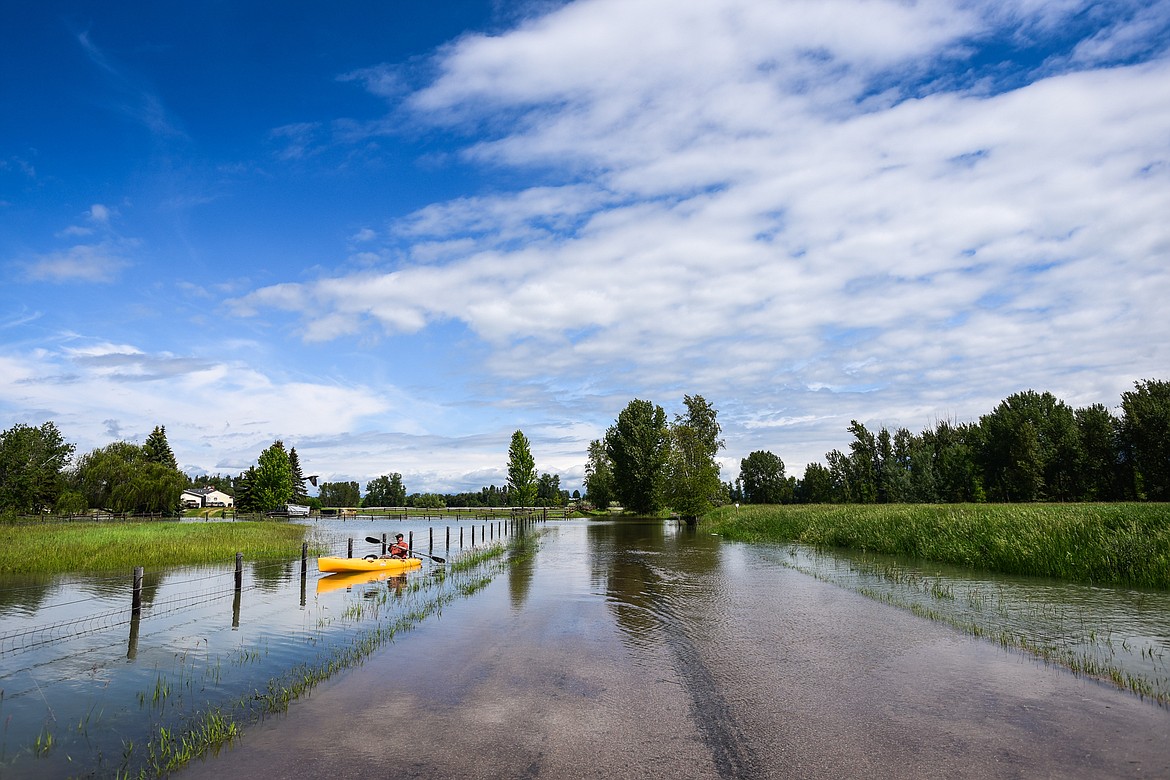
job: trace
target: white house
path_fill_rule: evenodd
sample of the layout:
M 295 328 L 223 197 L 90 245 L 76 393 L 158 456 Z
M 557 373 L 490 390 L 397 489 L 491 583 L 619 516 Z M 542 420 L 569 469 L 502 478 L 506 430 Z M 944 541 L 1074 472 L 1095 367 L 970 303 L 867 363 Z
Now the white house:
M 229 495 L 209 486 L 184 490 L 179 498 L 182 506 L 190 508 L 213 507 L 234 507 L 234 498 Z

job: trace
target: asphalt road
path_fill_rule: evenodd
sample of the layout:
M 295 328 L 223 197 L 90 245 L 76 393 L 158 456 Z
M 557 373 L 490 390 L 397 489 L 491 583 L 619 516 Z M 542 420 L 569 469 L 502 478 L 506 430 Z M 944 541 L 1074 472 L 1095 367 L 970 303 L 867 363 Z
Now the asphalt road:
M 734 559 L 702 574 L 676 578 L 669 562 L 647 555 L 628 562 L 619 575 L 580 564 L 578 545 L 563 534 L 546 542 L 533 570 L 518 579 L 503 575 L 475 597 L 446 607 L 442 613 L 292 706 L 289 712 L 247 729 L 239 743 L 185 769 L 180 777 L 423 778 L 1170 778 L 1170 711 L 1132 696 L 781 567 L 767 564 L 741 548 Z

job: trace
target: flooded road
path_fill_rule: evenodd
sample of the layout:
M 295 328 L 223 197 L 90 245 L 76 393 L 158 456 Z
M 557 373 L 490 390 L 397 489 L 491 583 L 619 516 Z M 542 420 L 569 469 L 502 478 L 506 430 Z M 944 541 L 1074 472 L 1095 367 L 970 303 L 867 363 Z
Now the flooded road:
M 566 522 L 547 525 L 537 556 L 514 567 L 472 597 L 455 602 L 349 671 L 319 686 L 285 714 L 246 729 L 241 742 L 180 772 L 185 779 L 224 776 L 515 778 L 1170 777 L 1170 710 L 870 599 L 769 560 L 770 550 L 732 544 L 662 524 Z

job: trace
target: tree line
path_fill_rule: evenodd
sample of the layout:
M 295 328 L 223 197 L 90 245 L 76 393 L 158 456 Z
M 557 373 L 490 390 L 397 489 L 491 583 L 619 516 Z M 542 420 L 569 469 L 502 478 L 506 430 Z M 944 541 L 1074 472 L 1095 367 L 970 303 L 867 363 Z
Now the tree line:
M 142 445 L 121 441 L 94 450 L 72 461 L 76 446 L 66 441 L 52 421 L 37 427 L 18 424 L 0 434 L 0 511 L 12 514 L 82 514 L 92 509 L 122 514 L 177 514 L 183 489 L 210 486 L 232 497 L 236 510 L 248 513 L 278 511 L 293 503 L 315 507 L 422 507 L 562 506 L 569 502 L 569 493 L 561 489 L 559 474 L 537 473 L 527 438 L 519 430 L 514 434 L 509 454 L 509 483 L 500 489 L 493 484 L 478 491 L 450 494 L 408 493 L 401 474 L 394 471 L 366 482 L 364 498 L 358 481 L 317 482 L 317 476 L 305 477 L 296 448 L 288 448 L 278 439 L 260 453 L 255 464 L 238 475 L 186 475 L 178 467 L 163 426 L 157 426 Z M 308 482 L 318 487 L 318 496 L 308 496 Z
M 906 429 L 872 431 L 856 420 L 851 421 L 848 452 L 836 448 L 825 455 L 825 463 L 808 464 L 801 479 L 786 475 L 782 458 L 769 451 L 754 451 L 741 461 L 738 480 L 725 486 L 731 500 L 752 503 L 867 503 L 1151 501 L 1170 501 L 1170 381 L 1141 380 L 1121 396 L 1120 417 L 1099 403 L 1074 409 L 1048 392 L 1027 391 L 1013 394 L 973 423 L 941 422 L 915 435 Z
M 81 513 L 93 508 L 118 513 L 172 513 L 177 510 L 180 495 L 187 483 L 186 477 L 179 469 L 162 426 L 156 426 L 143 445 L 115 442 L 87 453 L 72 462 L 75 445 L 66 442 L 54 423 L 47 422 L 38 427 L 18 424 L 0 434 L 0 511 L 18 514 L 40 514 L 53 511 L 63 514 Z

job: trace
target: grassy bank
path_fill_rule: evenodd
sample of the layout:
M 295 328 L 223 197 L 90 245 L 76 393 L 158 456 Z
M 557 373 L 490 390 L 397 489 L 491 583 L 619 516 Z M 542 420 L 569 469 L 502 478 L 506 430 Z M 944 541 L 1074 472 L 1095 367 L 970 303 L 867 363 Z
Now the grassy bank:
M 818 547 L 844 547 L 912 557 L 1014 574 L 1044 576 L 1079 581 L 1170 589 L 1170 504 L 968 504 L 964 505 L 818 505 L 721 507 L 703 518 L 704 528 L 730 539 L 744 541 L 794 541 Z
M 63 573 L 77 571 L 101 571 L 124 570 L 137 566 L 152 567 L 229 562 L 239 551 L 250 559 L 299 553 L 307 526 L 278 522 L 190 523 L 160 522 L 73 522 L 68 524 L 0 525 L 0 573 Z

